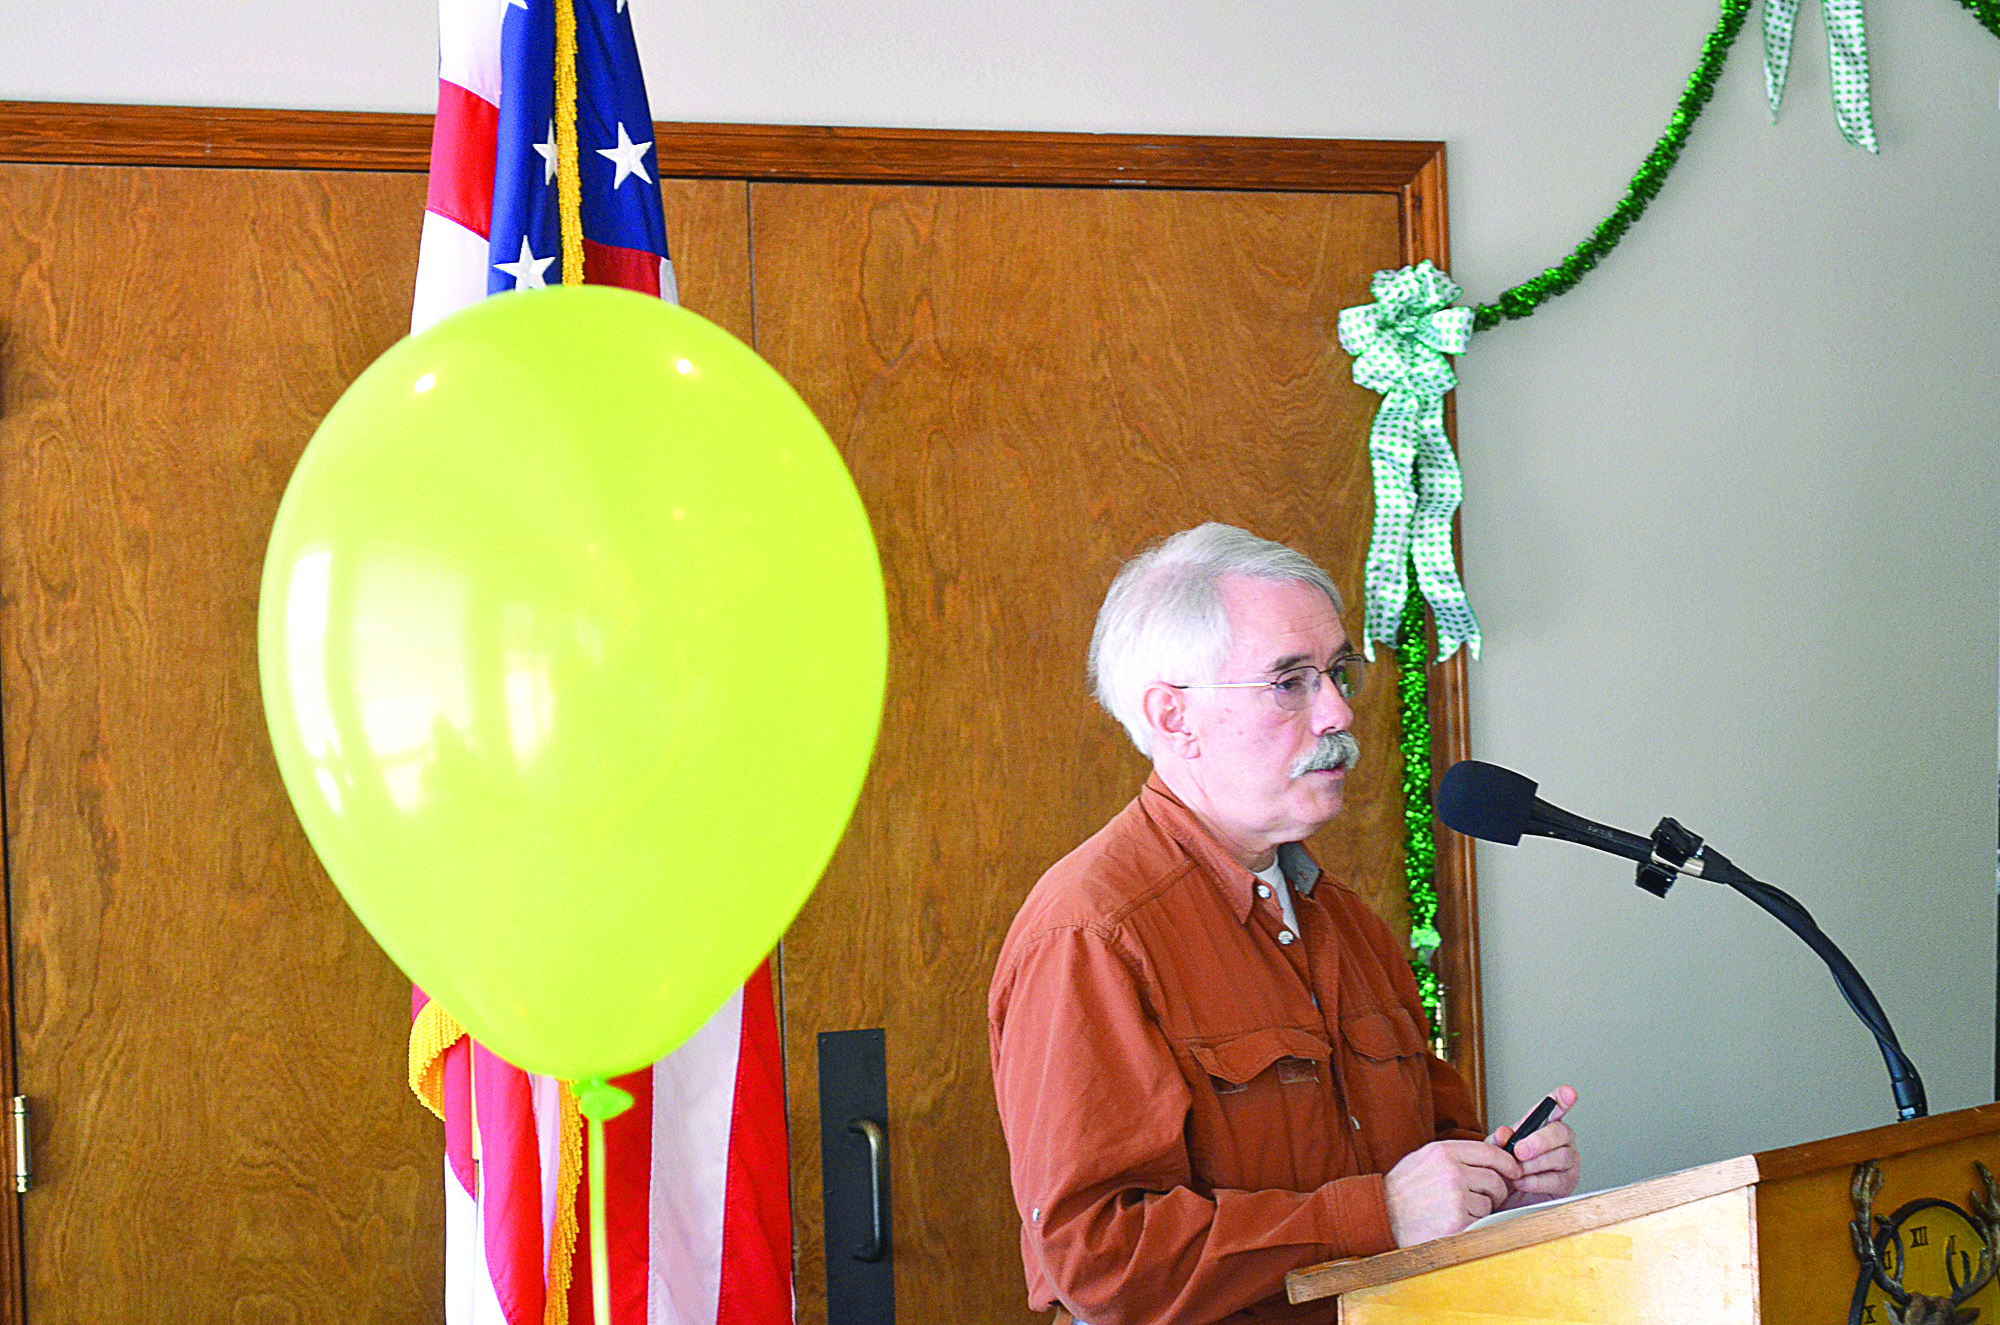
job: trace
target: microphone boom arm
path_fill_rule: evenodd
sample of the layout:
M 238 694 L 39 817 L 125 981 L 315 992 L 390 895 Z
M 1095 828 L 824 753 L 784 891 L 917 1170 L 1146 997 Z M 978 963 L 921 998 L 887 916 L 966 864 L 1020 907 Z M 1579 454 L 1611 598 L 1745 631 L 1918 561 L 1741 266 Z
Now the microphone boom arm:
M 1663 897 L 1674 873 L 1686 873 L 1731 887 L 1778 919 L 1802 939 L 1826 963 L 1845 1001 L 1875 1037 L 1886 1064 L 1900 1120 L 1927 1116 L 1927 1098 L 1917 1069 L 1902 1049 L 1884 1011 L 1855 966 L 1817 924 L 1803 905 L 1784 891 L 1747 875 L 1717 851 L 1705 847 L 1701 839 L 1671 818 L 1663 818 L 1652 836 L 1652 859 L 1639 863 L 1637 883 Z
M 1524 834 L 1549 836 L 1637 861 L 1637 885 L 1663 898 L 1681 873 L 1730 886 L 1780 920 L 1807 943 L 1828 966 L 1845 1000 L 1874 1036 L 1887 1065 L 1899 1114 L 1904 1120 L 1926 1115 L 1927 1105 L 1920 1077 L 1896 1038 L 1886 1016 L 1859 973 L 1796 900 L 1780 890 L 1748 876 L 1671 818 L 1662 819 L 1650 839 L 1588 820 L 1536 798 L 1537 783 L 1515 771 L 1474 760 L 1461 760 L 1446 771 L 1436 790 L 1433 803 L 1442 822 L 1460 833 L 1509 846 L 1517 844 Z

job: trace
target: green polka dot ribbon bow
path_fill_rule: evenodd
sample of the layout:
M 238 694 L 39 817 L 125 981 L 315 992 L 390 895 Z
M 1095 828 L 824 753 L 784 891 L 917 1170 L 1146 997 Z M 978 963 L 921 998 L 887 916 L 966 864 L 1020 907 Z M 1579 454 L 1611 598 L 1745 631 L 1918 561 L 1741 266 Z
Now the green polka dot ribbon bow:
M 1418 585 L 1434 614 L 1442 662 L 1463 643 L 1476 660 L 1480 647 L 1480 633 L 1454 563 L 1450 523 L 1462 497 L 1461 476 L 1442 424 L 1443 397 L 1457 381 L 1447 355 L 1462 353 L 1471 341 L 1473 311 L 1452 307 L 1462 290 L 1427 260 L 1415 266 L 1375 273 L 1370 288 L 1376 302 L 1342 310 L 1337 325 L 1339 344 L 1354 357 L 1353 378 L 1359 385 L 1383 393 L 1370 433 L 1376 509 L 1374 529 L 1366 562 L 1364 652 L 1372 660 L 1374 641 L 1395 645 L 1408 588 L 1408 564 L 1414 560 Z
M 1826 33 L 1836 126 L 1847 143 L 1878 153 L 1872 120 L 1863 0 L 1821 0 Z M 1793 28 L 1801 0 L 1765 0 L 1763 33 L 1765 53 L 1765 77 L 1772 118 L 1776 119 L 1783 97 L 1792 44 Z

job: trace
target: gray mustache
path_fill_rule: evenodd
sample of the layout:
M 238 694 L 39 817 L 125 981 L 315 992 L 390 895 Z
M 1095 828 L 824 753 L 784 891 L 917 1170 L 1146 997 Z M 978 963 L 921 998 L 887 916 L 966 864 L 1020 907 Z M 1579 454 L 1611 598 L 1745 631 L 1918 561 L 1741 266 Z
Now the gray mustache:
M 1350 731 L 1340 730 L 1323 736 L 1314 748 L 1296 762 L 1290 772 L 1290 777 L 1297 778 L 1314 771 L 1337 769 L 1353 769 L 1358 763 L 1361 756 L 1359 743 Z

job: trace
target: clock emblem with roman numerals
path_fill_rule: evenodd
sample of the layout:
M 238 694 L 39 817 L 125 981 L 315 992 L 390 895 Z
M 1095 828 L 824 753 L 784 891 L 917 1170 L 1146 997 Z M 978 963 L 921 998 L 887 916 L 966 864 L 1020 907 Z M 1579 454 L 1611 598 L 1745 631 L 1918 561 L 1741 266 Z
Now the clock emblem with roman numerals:
M 1911 1200 L 1886 1218 L 1872 1214 L 1872 1204 L 1883 1180 L 1873 1161 L 1857 1166 L 1852 1188 L 1856 1216 L 1850 1230 L 1860 1269 L 1850 1307 L 1849 1325 L 1996 1325 L 2000 1320 L 2000 1282 L 1994 1275 L 2000 1256 L 2000 1194 L 1985 1164 L 1974 1163 L 1981 1186 L 1972 1193 L 1970 1212 L 1940 1198 Z

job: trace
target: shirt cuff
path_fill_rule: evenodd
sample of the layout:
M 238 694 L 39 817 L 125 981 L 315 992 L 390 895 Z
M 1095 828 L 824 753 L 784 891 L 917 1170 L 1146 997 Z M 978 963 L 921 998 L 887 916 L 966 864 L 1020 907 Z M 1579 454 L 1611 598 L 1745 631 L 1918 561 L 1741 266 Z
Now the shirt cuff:
M 1388 1215 L 1382 1174 L 1367 1174 L 1336 1179 L 1321 1187 L 1323 1224 L 1321 1240 L 1326 1243 L 1333 1259 L 1373 1256 L 1394 1249 L 1395 1243 Z

